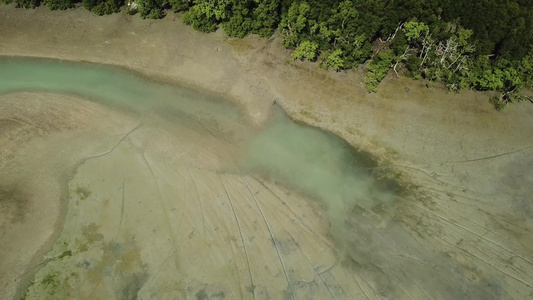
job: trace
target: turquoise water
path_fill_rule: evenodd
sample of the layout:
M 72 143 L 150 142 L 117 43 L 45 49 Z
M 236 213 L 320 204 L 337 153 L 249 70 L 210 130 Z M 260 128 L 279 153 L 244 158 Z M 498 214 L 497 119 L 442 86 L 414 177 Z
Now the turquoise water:
M 214 119 L 223 119 L 234 122 L 241 122 L 240 112 L 235 108 L 206 94 L 199 93 L 192 90 L 154 82 L 133 72 L 129 72 L 121 69 L 104 65 L 84 63 L 78 63 L 56 60 L 5 58 L 0 58 L 0 94 L 22 91 L 37 91 L 72 94 L 105 104 L 140 113 L 177 111 L 199 118 L 210 117 Z
M 280 108 L 274 105 L 272 111 L 272 116 L 266 127 L 260 130 L 252 129 L 244 120 L 237 108 L 220 99 L 185 88 L 157 83 L 132 72 L 108 66 L 84 63 L 76 63 L 54 60 L 3 58 L 0 62 L 0 94 L 22 91 L 40 91 L 57 93 L 74 94 L 107 105 L 137 114 L 141 121 L 150 119 L 146 115 L 152 114 L 163 118 L 177 127 L 193 124 L 195 128 L 219 138 L 221 142 L 232 143 L 241 150 L 241 156 L 232 158 L 241 169 L 232 172 L 251 172 L 260 173 L 286 186 L 297 190 L 325 204 L 328 208 L 332 228 L 344 228 L 343 224 L 354 207 L 362 207 L 368 210 L 377 205 L 390 202 L 393 194 L 368 171 L 374 166 L 369 156 L 354 150 L 337 137 L 314 128 L 296 123 L 286 116 Z

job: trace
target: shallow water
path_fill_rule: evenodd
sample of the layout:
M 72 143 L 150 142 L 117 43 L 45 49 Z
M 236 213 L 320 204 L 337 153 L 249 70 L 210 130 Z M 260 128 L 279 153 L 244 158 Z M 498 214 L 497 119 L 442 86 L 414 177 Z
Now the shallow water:
M 102 65 L 51 60 L 4 58 L 0 62 L 0 94 L 22 91 L 37 91 L 73 94 L 101 103 L 137 113 L 142 122 L 150 122 L 150 114 L 155 114 L 178 126 L 191 126 L 211 136 L 238 145 L 240 157 L 233 157 L 227 166 L 239 165 L 242 171 L 259 171 L 267 174 L 273 179 L 307 194 L 325 203 L 332 209 L 347 212 L 357 204 L 369 208 L 384 201 L 380 197 L 389 198 L 389 191 L 380 191 L 379 184 L 371 175 L 370 171 L 375 165 L 369 155 L 350 148 L 345 142 L 335 136 L 314 128 L 293 122 L 277 106 L 273 105 L 272 116 L 264 129 L 253 129 L 247 124 L 237 108 L 222 100 L 190 89 L 162 84 L 121 69 Z
M 175 269 L 169 269 L 167 275 L 174 276 L 195 252 L 208 251 L 213 263 L 207 259 L 189 265 L 190 269 L 232 264 L 237 260 L 233 248 L 244 249 L 243 265 L 247 261 L 248 272 L 227 270 L 210 282 L 213 295 L 237 295 L 235 290 L 244 289 L 260 299 L 275 295 L 293 299 L 310 297 L 319 291 L 334 298 L 353 299 L 349 292 L 358 281 L 354 274 L 372 283 L 358 289 L 365 295 L 371 288 L 379 297 L 402 298 L 404 288 L 415 294 L 428 291 L 437 298 L 487 298 L 486 281 L 470 282 L 447 256 L 416 240 L 406 226 L 420 221 L 410 213 L 398 214 L 406 195 L 395 183 L 378 178 L 371 172 L 375 166 L 370 156 L 355 150 L 337 137 L 320 130 L 294 122 L 276 105 L 272 105 L 271 116 L 263 128 L 254 128 L 247 124 L 239 109 L 220 99 L 185 88 L 158 83 L 128 71 L 103 65 L 46 60 L 3 58 L 0 62 L 0 94 L 31 91 L 70 94 L 96 102 L 129 115 L 140 123 L 107 153 L 86 159 L 69 185 L 70 201 L 66 224 L 81 228 L 66 228 L 52 251 L 62 258 L 67 244 L 75 244 L 85 236 L 98 246 L 82 245 L 77 261 L 70 262 L 70 267 L 80 272 L 82 258 L 99 268 L 86 271 L 89 282 L 80 292 L 91 298 L 100 285 L 105 272 L 114 273 L 107 265 L 126 260 L 125 255 L 142 243 L 144 249 L 150 249 L 156 230 L 142 234 L 152 224 L 122 223 L 122 216 L 139 214 L 137 222 L 143 222 L 143 212 L 161 205 L 163 218 L 156 214 L 148 222 L 163 222 L 156 228 L 169 234 L 153 252 L 168 248 L 168 253 L 174 253 Z M 128 255 L 138 260 L 135 271 L 110 277 L 108 284 L 124 279 L 127 287 L 117 295 L 155 291 L 161 292 L 166 283 L 155 279 L 168 258 L 148 262 L 150 255 L 136 252 Z M 275 185 L 281 186 L 319 204 L 326 211 L 328 224 L 305 224 L 306 220 L 318 221 L 319 217 L 307 217 L 315 212 L 309 210 L 301 215 L 290 206 L 304 207 Z M 113 199 L 119 216 L 118 231 L 125 227 L 136 233 L 133 237 L 121 237 L 118 232 L 111 238 L 105 229 L 115 232 L 116 223 L 102 224 L 117 219 L 111 208 L 106 211 L 111 216 L 98 220 L 99 213 L 89 214 L 101 208 L 106 199 Z M 178 147 L 189 143 L 197 148 L 184 152 L 183 161 L 194 162 L 184 167 L 178 158 L 169 163 L 161 148 Z M 185 216 L 175 217 L 182 208 L 189 215 L 194 209 L 186 207 L 195 190 L 201 212 L 192 217 L 190 233 L 184 232 Z M 205 295 L 208 283 L 196 282 L 188 295 L 184 290 L 194 283 L 180 282 L 180 292 L 188 297 Z M 233 290 L 216 281 L 230 278 L 235 272 L 251 280 L 246 290 L 237 275 L 237 288 Z M 54 261 L 37 277 L 47 279 L 66 266 Z M 331 237 L 335 244 L 332 252 L 337 258 L 333 265 L 325 266 L 327 241 Z M 252 272 L 254 262 L 262 270 L 279 263 L 279 271 L 260 276 Z M 125 202 L 125 191 L 131 191 L 132 187 L 143 197 L 134 203 Z M 148 128 L 126 144 L 118 146 L 135 129 L 144 126 Z M 144 205 L 142 199 L 153 199 L 159 194 L 160 205 L 156 200 L 129 212 L 124 206 Z M 206 250 L 208 240 L 216 240 L 223 249 Z M 320 278 L 322 286 L 303 284 L 309 277 Z M 91 257 L 90 249 L 97 248 L 103 250 L 102 258 Z M 180 247 L 182 239 L 196 245 L 189 250 Z M 165 141 L 153 141 L 146 137 L 159 138 L 158 130 L 170 133 L 160 137 Z M 61 279 L 75 286 L 80 281 L 77 277 Z M 410 277 L 410 285 L 398 285 L 399 278 Z M 105 234 L 87 234 L 100 225 Z M 229 247 L 226 234 L 240 241 Z M 217 202 L 226 197 L 232 209 Z M 264 220 L 263 235 L 258 234 L 260 219 Z M 326 227 L 327 236 L 316 233 L 320 227 Z M 225 251 L 232 254 L 225 260 L 219 257 Z M 272 282 L 284 277 L 283 287 Z M 203 236 L 191 242 L 197 232 L 203 232 Z M 250 252 L 254 245 L 266 248 Z M 92 202 L 80 201 L 91 197 L 98 199 Z M 425 263 L 412 264 L 412 257 Z M 188 253 L 179 261 L 178 253 Z M 135 177 L 136 172 L 149 175 Z M 264 258 L 274 253 L 273 260 Z M 227 233 L 217 231 L 223 227 Z
M 0 94 L 23 91 L 37 91 L 73 94 L 87 98 L 94 101 L 143 114 L 147 114 L 156 111 L 161 114 L 170 115 L 174 112 L 177 117 L 187 115 L 192 116 L 197 119 L 206 119 L 206 123 L 210 121 L 223 120 L 233 124 L 242 122 L 238 109 L 220 101 L 215 101 L 213 97 L 184 88 L 179 88 L 154 82 L 137 74 L 109 66 L 85 63 L 74 63 L 65 61 L 32 59 L 2 58 L 0 72 Z

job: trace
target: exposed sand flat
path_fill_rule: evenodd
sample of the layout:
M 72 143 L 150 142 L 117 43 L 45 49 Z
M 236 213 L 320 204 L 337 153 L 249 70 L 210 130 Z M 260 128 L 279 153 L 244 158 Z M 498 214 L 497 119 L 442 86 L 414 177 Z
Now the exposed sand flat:
M 346 223 L 349 235 L 330 230 L 331 212 L 318 203 L 256 175 L 237 172 L 228 158 L 239 154 L 237 149 L 218 135 L 206 138 L 205 130 L 193 124 L 179 132 L 168 128 L 164 119 L 140 124 L 138 118 L 93 102 L 62 95 L 40 94 L 14 94 L 0 96 L 1 164 L 2 184 L 12 188 L 19 178 L 27 178 L 19 186 L 29 194 L 19 197 L 9 189 L 0 190 L 8 199 L 32 199 L 25 204 L 3 201 L 0 246 L 1 295 L 11 298 L 20 275 L 28 268 L 45 261 L 27 295 L 40 296 L 59 281 L 62 297 L 101 298 L 139 298 L 260 299 L 347 299 L 404 298 L 524 299 L 533 297 L 533 146 L 533 107 L 528 103 L 515 104 L 502 113 L 495 112 L 481 93 L 448 94 L 439 88 L 429 92 L 422 83 L 388 77 L 377 94 L 367 95 L 360 85 L 359 72 L 336 73 L 319 71 L 306 64 L 289 65 L 277 38 L 263 40 L 253 37 L 242 40 L 228 40 L 220 33 L 203 35 L 184 25 L 172 14 L 162 21 L 145 21 L 124 14 L 96 17 L 83 10 L 52 12 L 45 9 L 20 10 L 0 5 L 0 53 L 99 62 L 125 66 L 165 80 L 181 82 L 221 93 L 244 107 L 245 117 L 255 124 L 265 124 L 272 103 L 276 98 L 292 117 L 336 133 L 356 147 L 372 153 L 382 160 L 381 169 L 400 173 L 399 179 L 409 187 L 410 193 L 386 203 L 371 202 L 354 206 Z M 53 232 L 62 225 L 61 190 L 69 197 L 63 232 Z M 66 177 L 70 168 L 85 160 L 69 182 Z M 43 245 L 48 250 L 57 235 L 51 253 L 35 252 Z
M 108 109 L 104 109 L 99 105 L 72 97 L 60 95 L 25 93 L 0 96 L 0 119 L 2 123 L 0 134 L 1 147 L 0 168 L 2 200 L 0 208 L 2 216 L 0 226 L 1 279 L 0 294 L 7 299 L 13 298 L 17 283 L 26 279 L 22 274 L 34 271 L 27 268 L 41 263 L 43 252 L 38 252 L 41 247 L 47 251 L 59 232 L 62 226 L 66 204 L 67 180 L 72 168 L 87 155 L 100 151 L 111 141 L 114 136 L 122 133 L 129 125 L 127 119 L 121 118 Z M 38 253 L 39 258 L 31 260 Z
M 158 153 L 162 144 L 169 141 L 160 140 L 148 148 L 142 146 L 150 135 L 150 128 L 140 127 L 131 133 L 107 154 L 87 161 L 79 169 L 70 183 L 70 205 L 64 229 L 49 257 L 58 257 L 66 251 L 73 251 L 71 256 L 50 262 L 37 276 L 35 285 L 30 287 L 29 296 L 50 293 L 59 298 L 128 298 L 135 294 L 144 299 L 165 298 L 226 297 L 230 299 L 257 297 L 262 300 L 269 297 L 282 299 L 288 291 L 287 277 L 313 280 L 314 268 L 321 270 L 333 265 L 335 261 L 334 251 L 326 238 L 325 227 L 318 214 L 304 199 L 296 197 L 292 203 L 306 217 L 287 215 L 280 200 L 255 179 L 247 176 L 220 173 L 192 166 L 182 161 L 170 162 L 164 158 L 181 149 L 175 143 L 172 152 Z M 290 245 L 306 250 L 307 256 L 291 254 Z M 283 229 L 295 227 L 295 238 Z M 301 219 L 294 225 L 295 216 Z M 302 297 L 311 291 L 303 290 Z
M 44 153 L 38 159 L 52 162 L 39 164 L 25 158 L 17 167 L 31 166 L 33 172 L 49 172 L 42 177 L 57 180 L 42 189 L 54 191 L 58 187 L 57 182 L 66 181 L 66 170 L 75 170 L 68 182 L 67 200 L 68 210 L 64 217 L 47 213 L 45 217 L 29 207 L 25 217 L 37 220 L 38 224 L 15 222 L 6 231 L 20 236 L 3 235 L 5 246 L 28 241 L 27 237 L 47 238 L 55 227 L 61 230 L 52 250 L 34 264 L 40 268 L 25 295 L 27 299 L 54 298 L 75 298 L 98 299 L 139 297 L 144 298 L 191 298 L 213 297 L 268 299 L 326 297 L 337 294 L 344 297 L 362 291 L 353 288 L 352 269 L 342 267 L 337 251 L 330 237 L 326 215 L 317 203 L 292 193 L 278 185 L 266 182 L 255 176 L 227 171 L 236 168 L 226 154 L 233 152 L 234 144 L 225 142 L 224 133 L 214 128 L 216 135 L 206 135 L 202 124 L 187 119 L 171 123 L 155 115 L 141 117 L 101 111 L 100 105 L 85 100 L 53 94 L 10 94 L 2 97 L 2 104 L 7 110 L 3 120 L 30 118 L 36 124 L 34 130 L 63 126 L 62 130 L 39 133 L 46 141 L 29 137 L 27 143 L 7 140 L 7 145 L 27 146 L 33 154 Z M 17 251 L 6 249 L 4 270 L 17 266 L 20 270 L 7 275 L 6 296 L 13 292 L 12 280 L 16 283 L 25 278 L 24 259 Z M 59 212 L 60 193 L 53 194 L 49 191 L 41 200 L 29 198 L 28 202 Z M 26 111 L 30 108 L 43 114 L 21 116 L 7 111 Z M 37 239 L 23 247 L 35 251 L 44 241 Z M 123 126 L 104 134 L 98 129 L 112 127 L 118 122 Z M 53 119 L 39 121 L 47 111 L 56 112 Z M 61 153 L 60 160 L 53 163 L 57 153 Z M 30 228 L 15 228 L 22 223 Z M 43 145 L 51 151 L 43 153 Z

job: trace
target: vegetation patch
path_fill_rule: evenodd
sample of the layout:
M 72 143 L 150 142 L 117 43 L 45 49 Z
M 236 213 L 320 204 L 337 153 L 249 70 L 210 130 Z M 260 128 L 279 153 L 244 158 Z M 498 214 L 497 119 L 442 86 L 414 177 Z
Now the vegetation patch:
M 41 281 L 41 285 L 42 285 L 51 290 L 55 290 L 60 284 L 60 282 L 58 278 L 59 273 L 58 272 L 54 272 L 45 276 Z
M 88 198 L 91 194 L 91 192 L 85 188 L 81 187 L 77 187 L 75 191 L 75 193 L 79 196 L 80 200 L 84 200 Z
M 299 113 L 303 116 L 308 119 L 310 119 L 318 123 L 322 122 L 321 121 L 319 117 L 318 117 L 314 114 L 313 113 L 306 110 L 303 110 Z
M 513 0 L 504 1 L 482 0 L 459 0 L 455 1 L 421 0 L 392 1 L 386 0 L 334 0 L 330 1 L 312 0 L 192 0 L 82 0 L 83 7 L 98 15 L 111 14 L 119 11 L 126 4 L 128 14 L 138 13 L 142 18 L 157 19 L 165 16 L 165 9 L 183 13 L 183 22 L 202 32 L 212 32 L 221 26 L 228 36 L 242 38 L 250 34 L 257 34 L 263 37 L 269 37 L 278 29 L 285 47 L 294 50 L 291 60 L 303 60 L 318 61 L 322 68 L 338 71 L 352 68 L 364 64 L 367 68 L 366 85 L 368 92 L 377 92 L 379 84 L 392 69 L 397 76 L 401 72 L 416 79 L 424 78 L 430 82 L 444 82 L 451 91 L 470 89 L 482 91 L 493 91 L 498 94 L 489 101 L 500 111 L 510 103 L 533 99 L 521 92 L 525 88 L 533 88 L 533 1 Z M 79 0 L 14 0 L 22 8 L 33 8 L 42 4 L 52 9 L 66 9 L 74 6 Z M 0 0 L 9 4 L 12 0 Z

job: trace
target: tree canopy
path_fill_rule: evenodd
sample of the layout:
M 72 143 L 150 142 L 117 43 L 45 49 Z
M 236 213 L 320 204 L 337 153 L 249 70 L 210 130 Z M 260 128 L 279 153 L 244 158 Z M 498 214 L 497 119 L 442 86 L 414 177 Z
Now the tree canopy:
M 164 17 L 166 10 L 183 13 L 183 22 L 202 32 L 211 32 L 221 27 L 228 36 L 242 38 L 250 34 L 257 34 L 263 37 L 270 37 L 276 29 L 280 32 L 284 47 L 294 49 L 292 60 L 306 60 L 317 61 L 322 68 L 340 71 L 364 64 L 368 70 L 366 84 L 369 92 L 376 92 L 379 83 L 392 68 L 395 72 L 404 71 L 407 75 L 432 81 L 443 81 L 451 90 L 458 91 L 465 88 L 494 91 L 500 93 L 492 101 L 496 108 L 504 108 L 509 102 L 531 99 L 520 95 L 520 89 L 533 86 L 533 0 L 328 0 L 135 0 L 135 9 L 129 8 L 128 13 L 138 13 L 143 18 L 155 19 Z M 124 0 L 14 0 L 19 7 L 33 8 L 42 4 L 52 9 L 68 9 L 80 2 L 87 9 L 99 15 L 115 13 L 125 4 Z

